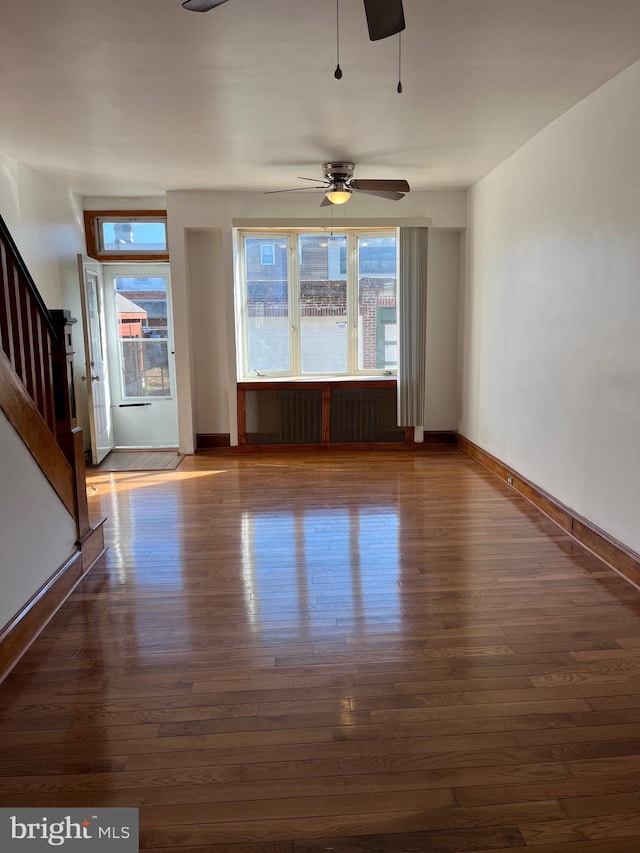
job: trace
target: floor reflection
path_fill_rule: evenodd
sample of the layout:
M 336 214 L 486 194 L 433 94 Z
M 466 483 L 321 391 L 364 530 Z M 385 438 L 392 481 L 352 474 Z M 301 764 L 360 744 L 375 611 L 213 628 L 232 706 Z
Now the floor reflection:
M 143 502 L 136 500 L 134 493 L 122 492 L 116 497 L 113 492 L 107 508 L 110 538 L 109 564 L 113 567 L 115 577 L 122 583 L 131 581 L 131 572 L 135 570 L 135 585 L 151 586 L 158 590 L 182 589 L 183 583 L 182 562 L 181 555 L 183 546 L 178 534 L 182 527 L 182 507 L 174 493 L 158 492 L 154 500 L 148 496 Z M 163 565 L 171 566 L 169 570 L 161 571 L 158 567 L 159 555 Z
M 307 640 L 326 636 L 331 627 L 345 631 L 379 631 L 382 623 L 387 630 L 397 626 L 401 616 L 399 589 L 399 521 L 395 506 L 358 508 L 346 507 L 282 510 L 263 512 L 243 511 L 240 522 L 242 559 L 242 575 L 246 607 L 251 625 L 264 631 L 273 622 L 273 632 L 292 639 L 292 632 Z

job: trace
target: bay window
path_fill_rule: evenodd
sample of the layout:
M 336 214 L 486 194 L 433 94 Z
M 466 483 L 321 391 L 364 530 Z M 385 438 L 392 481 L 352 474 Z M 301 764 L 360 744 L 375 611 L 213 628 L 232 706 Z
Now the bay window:
M 395 229 L 364 230 L 346 229 L 330 234 L 320 229 L 299 229 L 282 231 L 262 230 L 241 230 L 238 235 L 238 280 L 236 284 L 239 376 L 246 379 L 258 376 L 305 377 L 321 375 L 344 376 L 395 374 L 397 365 L 397 250 Z

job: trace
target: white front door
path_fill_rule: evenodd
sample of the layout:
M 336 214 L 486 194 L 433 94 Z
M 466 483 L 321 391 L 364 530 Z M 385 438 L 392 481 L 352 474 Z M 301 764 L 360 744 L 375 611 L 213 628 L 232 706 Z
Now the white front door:
M 133 265 L 103 265 L 105 295 L 107 346 L 109 355 L 115 447 L 120 448 L 172 448 L 178 446 L 178 427 L 169 264 L 137 264 Z
M 111 403 L 104 323 L 104 298 L 99 263 L 78 254 L 78 267 L 84 324 L 85 373 L 82 378 L 87 384 L 91 449 L 92 462 L 95 466 L 104 459 L 114 446 L 113 425 L 111 415 Z

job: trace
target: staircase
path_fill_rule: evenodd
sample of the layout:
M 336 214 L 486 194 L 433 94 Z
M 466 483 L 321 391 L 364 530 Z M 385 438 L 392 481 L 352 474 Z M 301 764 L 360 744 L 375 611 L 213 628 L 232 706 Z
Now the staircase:
M 75 523 L 77 535 L 76 550 L 63 567 L 52 567 L 53 575 L 44 586 L 4 628 L 0 625 L 0 678 L 10 669 L 79 581 L 104 551 L 103 520 L 92 522 L 89 517 L 86 493 L 83 439 L 82 431 L 77 424 L 72 368 L 73 351 L 71 341 L 72 320 L 68 311 L 47 309 L 2 217 L 0 217 L 0 409 L 21 438 Z

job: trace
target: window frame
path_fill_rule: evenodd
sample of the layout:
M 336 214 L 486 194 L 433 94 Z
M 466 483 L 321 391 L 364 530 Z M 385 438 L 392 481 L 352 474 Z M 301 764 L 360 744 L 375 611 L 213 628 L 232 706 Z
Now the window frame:
M 394 237 L 396 242 L 396 311 L 398 298 L 399 256 L 399 232 L 395 226 L 361 228 L 351 227 L 334 229 L 335 233 L 330 235 L 325 227 L 251 228 L 235 228 L 236 264 L 236 273 L 234 290 L 236 309 L 237 342 L 236 353 L 238 381 L 272 380 L 307 381 L 329 377 L 344 379 L 355 379 L 369 377 L 397 377 L 397 368 L 359 368 L 359 293 L 358 252 L 360 241 L 367 238 Z M 299 240 L 301 235 L 346 236 L 346 265 L 347 371 L 302 372 L 301 364 L 302 355 L 300 325 L 300 275 L 302 255 Z M 289 357 L 290 371 L 253 371 L 249 369 L 248 301 L 246 251 L 246 240 L 260 237 L 287 242 L 287 248 Z
M 168 262 L 170 258 L 168 241 L 167 210 L 142 210 L 138 211 L 124 210 L 84 210 L 85 237 L 88 256 L 102 262 L 121 261 L 129 262 L 136 261 L 159 262 Z M 104 249 L 102 242 L 101 225 L 103 221 L 119 223 L 142 223 L 163 222 L 165 226 L 165 233 L 167 237 L 167 250 L 163 252 L 141 251 L 117 251 Z

